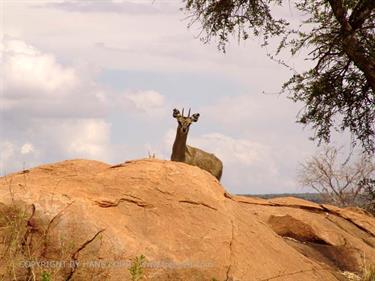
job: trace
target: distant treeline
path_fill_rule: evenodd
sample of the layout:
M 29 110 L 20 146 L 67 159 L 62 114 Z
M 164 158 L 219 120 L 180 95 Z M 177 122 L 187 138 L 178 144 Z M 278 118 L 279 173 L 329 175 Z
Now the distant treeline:
M 314 193 L 283 193 L 279 194 L 240 194 L 238 195 L 252 197 L 256 197 L 265 199 L 269 199 L 283 197 L 294 197 L 299 198 L 310 201 L 315 202 L 320 204 L 325 203 L 327 203 L 321 195 L 322 194 Z
M 294 197 L 314 202 L 320 204 L 333 204 L 335 203 L 329 201 L 329 197 L 328 196 L 324 196 L 324 194 L 314 193 L 281 193 L 279 194 L 239 194 L 237 195 L 252 197 L 256 197 L 266 199 L 278 198 L 283 197 Z M 355 203 L 354 206 L 358 206 L 363 208 L 364 205 L 367 199 L 368 199 L 365 194 L 359 194 L 354 203 Z

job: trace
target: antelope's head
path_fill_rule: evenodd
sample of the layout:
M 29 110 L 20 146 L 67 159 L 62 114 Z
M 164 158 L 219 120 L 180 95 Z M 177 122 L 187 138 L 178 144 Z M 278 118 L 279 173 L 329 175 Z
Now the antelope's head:
M 200 114 L 198 113 L 196 113 L 190 116 L 190 110 L 189 108 L 188 116 L 184 116 L 184 109 L 182 109 L 182 113 L 180 113 L 180 111 L 176 109 L 174 109 L 173 112 L 173 117 L 177 119 L 178 125 L 178 131 L 179 129 L 182 133 L 187 134 L 189 130 L 189 128 L 192 123 L 193 122 L 197 122 L 199 118 Z

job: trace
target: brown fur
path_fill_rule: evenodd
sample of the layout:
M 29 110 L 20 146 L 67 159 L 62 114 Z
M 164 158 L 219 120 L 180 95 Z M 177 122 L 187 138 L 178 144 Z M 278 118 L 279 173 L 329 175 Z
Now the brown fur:
M 193 114 L 191 118 L 189 110 L 189 115 L 185 117 L 179 113 L 179 111 L 175 109 L 173 115 L 178 121 L 178 126 L 175 140 L 172 151 L 171 160 L 174 161 L 183 162 L 200 168 L 207 171 L 217 178 L 220 181 L 222 175 L 223 165 L 220 159 L 217 158 L 214 154 L 208 153 L 198 148 L 193 147 L 186 144 L 189 128 L 192 122 L 197 122 L 200 114 Z
M 187 145 L 187 149 L 185 153 L 185 163 L 192 165 L 197 166 L 207 171 L 217 178 L 220 181 L 222 174 L 223 166 L 222 161 L 213 154 L 209 153 L 206 152 L 198 148 L 193 147 Z

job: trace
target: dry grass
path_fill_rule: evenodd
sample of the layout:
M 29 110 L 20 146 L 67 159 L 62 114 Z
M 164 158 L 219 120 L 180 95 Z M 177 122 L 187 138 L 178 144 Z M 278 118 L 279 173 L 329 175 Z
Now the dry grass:
M 372 265 L 365 266 L 362 274 L 361 281 L 375 281 L 375 264 L 370 264 Z
M 26 260 L 32 260 L 29 235 L 30 235 L 29 221 L 30 217 L 30 210 L 23 205 L 15 202 L 12 202 L 11 206 L 1 205 L 0 210 L 0 260 L 3 265 L 0 270 L 0 276 L 2 279 L 11 278 L 11 280 L 33 280 L 30 278 L 36 274 L 32 270 L 22 266 Z M 33 214 L 34 207 L 31 207 L 31 214 Z
M 361 269 L 361 273 L 357 274 L 358 273 L 348 272 L 343 272 L 343 274 L 348 281 L 375 281 L 375 264 L 372 264 L 368 265 L 364 264 L 363 268 Z
M 20 280 L 33 281 L 40 280 L 47 281 L 74 280 L 105 280 L 107 276 L 107 272 L 102 268 L 76 268 L 72 269 L 71 262 L 78 258 L 79 251 L 87 246 L 92 247 L 90 243 L 100 239 L 99 234 L 82 246 L 83 245 L 77 245 L 70 239 L 66 237 L 56 237 L 56 233 L 50 236 L 50 233 L 58 222 L 60 215 L 56 216 L 49 221 L 43 221 L 36 213 L 35 206 L 13 201 L 10 205 L 5 205 L 0 203 L 0 280 L 9 280 L 16 281 Z

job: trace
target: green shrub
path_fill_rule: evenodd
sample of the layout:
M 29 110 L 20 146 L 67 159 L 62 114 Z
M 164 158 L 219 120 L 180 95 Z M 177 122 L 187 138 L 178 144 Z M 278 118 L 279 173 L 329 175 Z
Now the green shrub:
M 48 272 L 44 271 L 42 272 L 41 281 L 52 281 L 51 274 Z
M 131 276 L 131 280 L 134 281 L 138 281 L 142 279 L 143 278 L 144 270 L 143 266 L 146 261 L 146 259 L 144 255 L 142 255 L 140 256 L 135 258 L 135 259 L 132 263 L 131 268 L 130 266 L 129 271 Z

